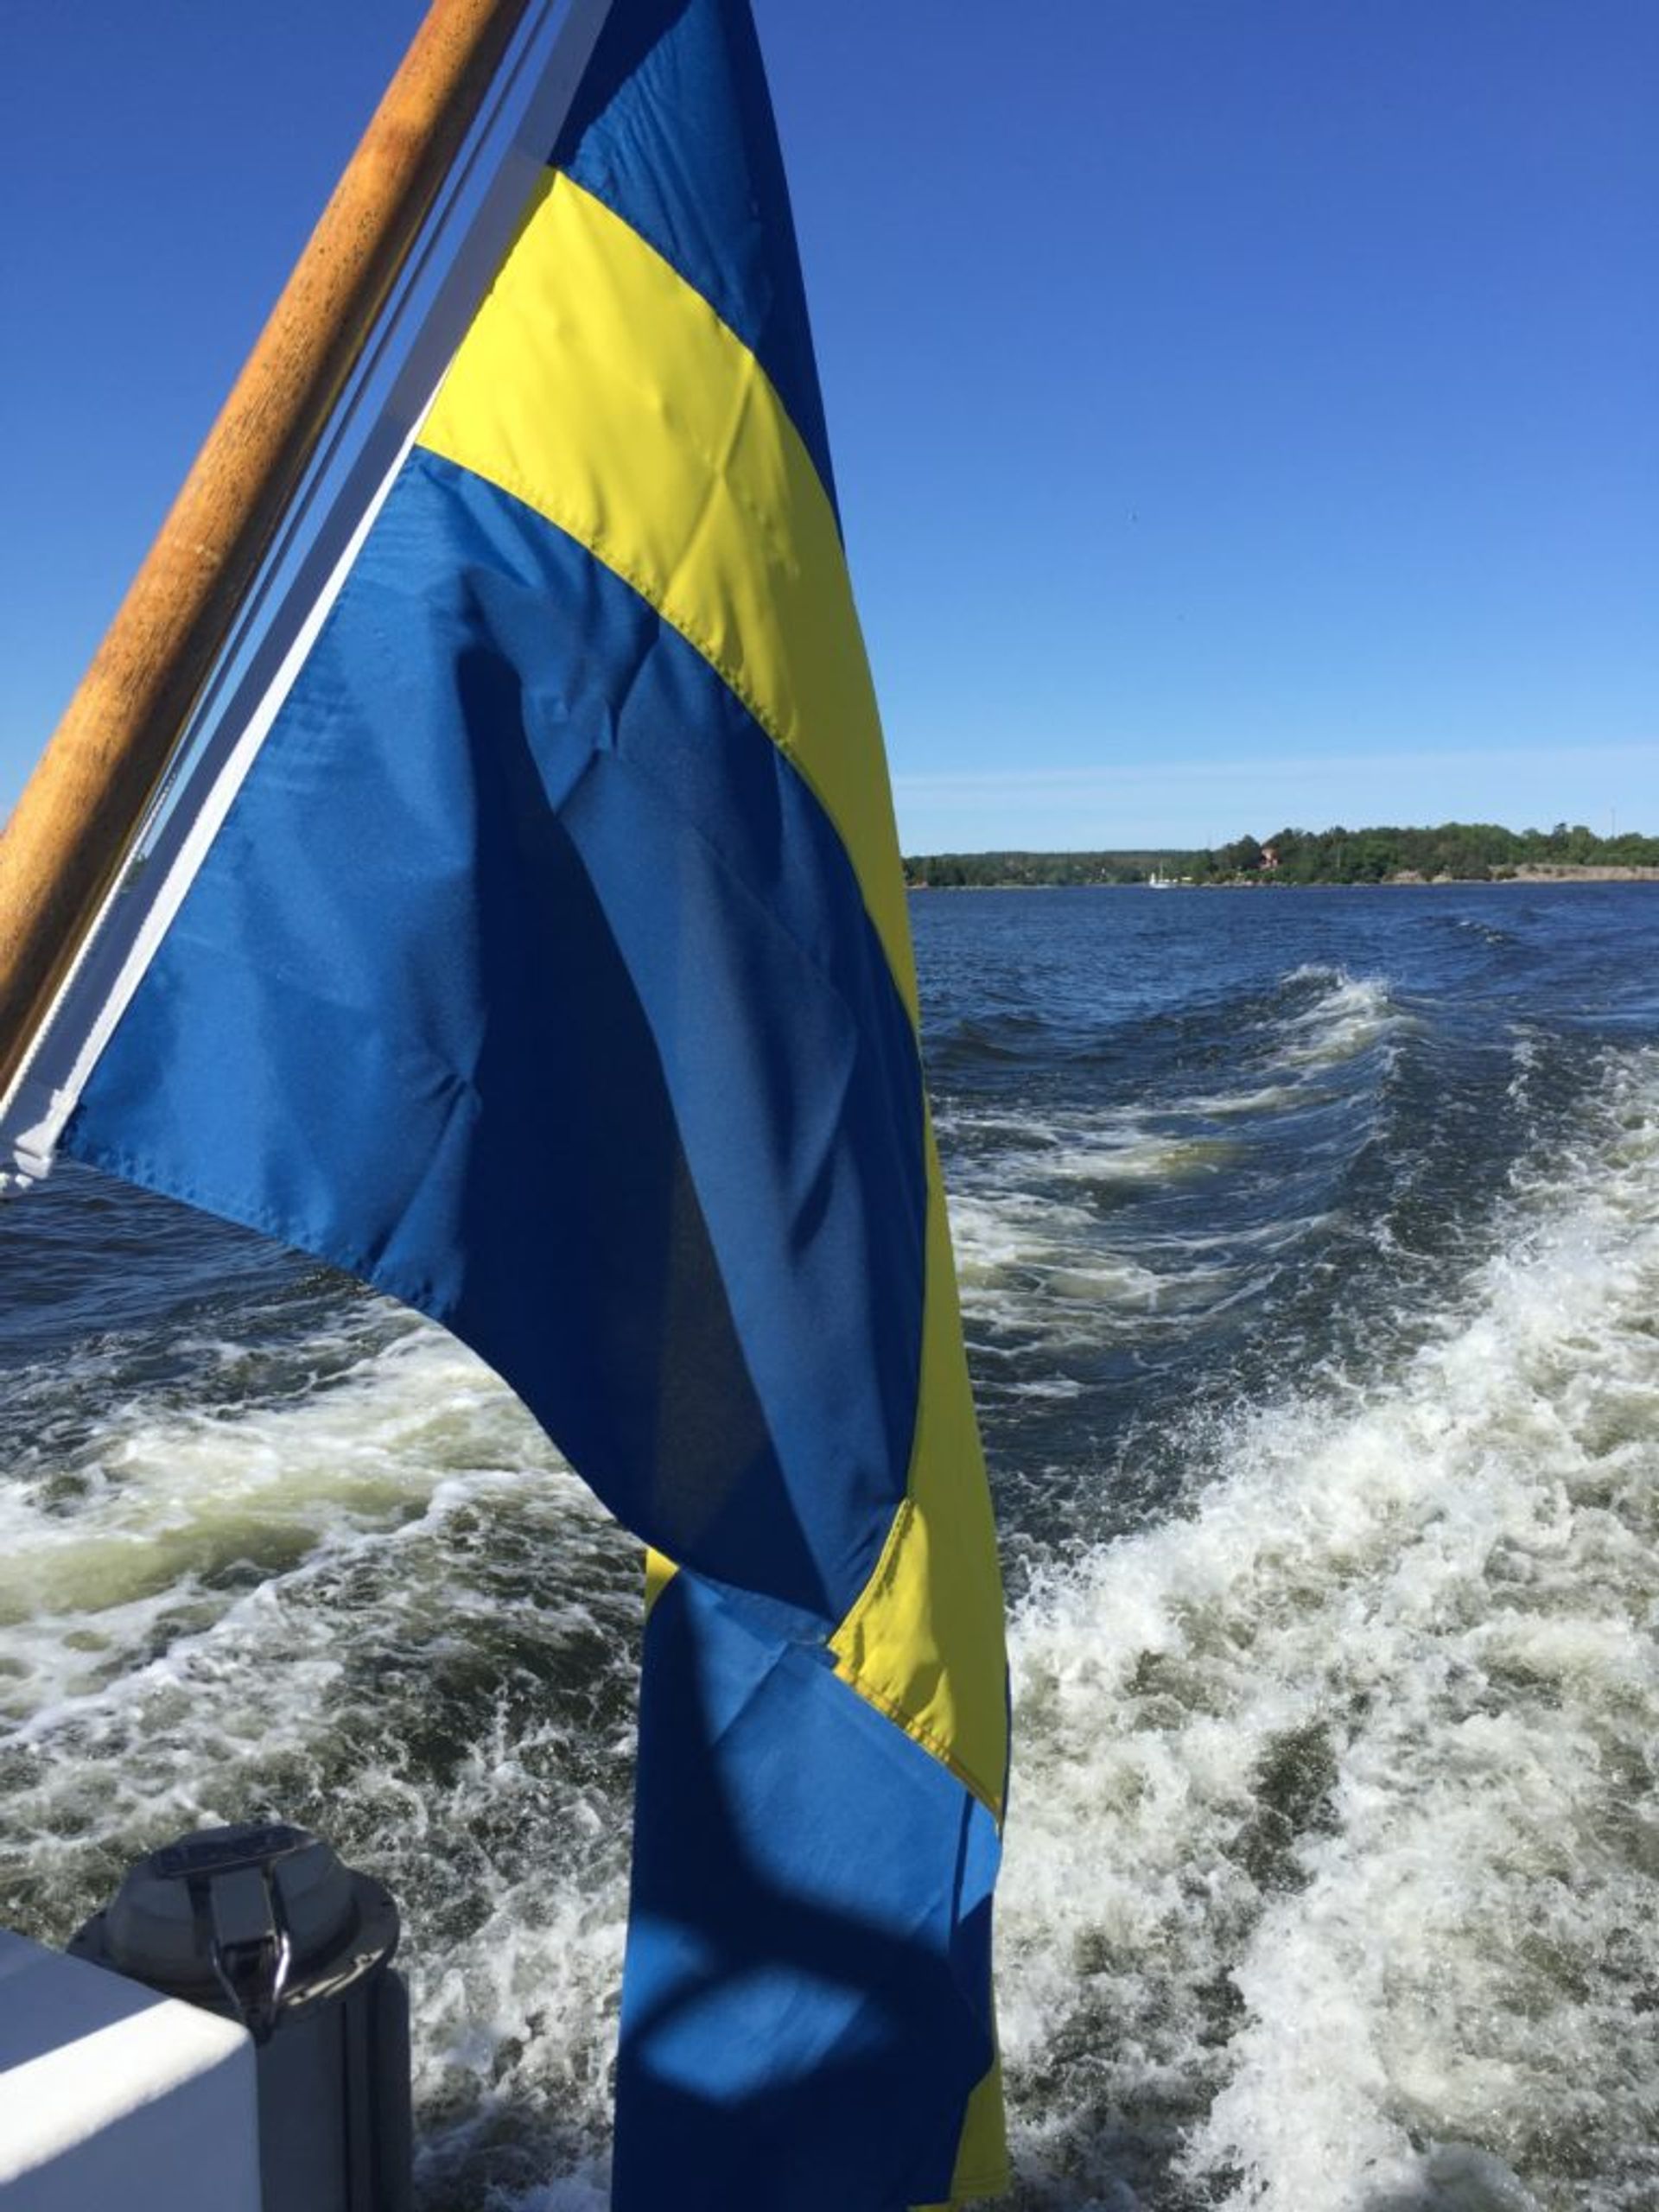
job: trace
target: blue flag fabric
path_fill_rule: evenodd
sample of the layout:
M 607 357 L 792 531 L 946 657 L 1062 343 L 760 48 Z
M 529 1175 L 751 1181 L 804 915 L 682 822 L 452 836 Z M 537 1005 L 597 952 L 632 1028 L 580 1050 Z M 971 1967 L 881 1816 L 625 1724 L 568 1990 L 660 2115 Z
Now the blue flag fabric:
M 620 2212 L 898 2212 L 996 2188 L 1004 2171 L 990 1986 L 990 1905 L 1007 1759 L 997 1563 L 919 1061 L 912 956 L 879 728 L 849 587 L 782 168 L 747 0 L 618 0 L 554 156 L 422 431 L 181 907 L 89 1078 L 63 1141 L 80 1159 L 302 1246 L 435 1317 L 497 1368 L 605 1501 L 658 1554 L 645 1644 L 633 1895 L 622 2012 L 614 2199 Z

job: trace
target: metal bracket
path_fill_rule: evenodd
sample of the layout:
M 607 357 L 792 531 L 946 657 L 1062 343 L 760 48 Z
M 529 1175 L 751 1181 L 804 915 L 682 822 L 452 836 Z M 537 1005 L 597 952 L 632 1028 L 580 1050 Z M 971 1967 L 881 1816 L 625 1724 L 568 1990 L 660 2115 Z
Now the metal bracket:
M 211 1955 L 214 1974 L 257 2044 L 265 2043 L 273 2031 L 291 1966 L 292 1945 L 283 1916 L 280 1899 L 264 1866 L 251 1866 L 231 1869 L 211 1878 L 207 1886 L 213 1937 Z

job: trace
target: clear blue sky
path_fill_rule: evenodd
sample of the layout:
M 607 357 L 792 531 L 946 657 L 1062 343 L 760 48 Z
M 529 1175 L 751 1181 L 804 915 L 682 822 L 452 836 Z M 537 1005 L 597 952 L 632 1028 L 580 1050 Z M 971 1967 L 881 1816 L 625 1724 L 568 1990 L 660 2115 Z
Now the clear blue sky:
M 883 703 L 906 849 L 1205 843 L 1282 824 L 1465 817 L 1659 829 L 1659 9 L 1649 0 L 756 0 L 791 178 L 854 570 Z M 416 0 L 285 0 L 281 10 L 199 0 L 10 10 L 0 65 L 0 417 L 8 481 L 0 567 L 0 807 L 12 801 L 421 10 Z

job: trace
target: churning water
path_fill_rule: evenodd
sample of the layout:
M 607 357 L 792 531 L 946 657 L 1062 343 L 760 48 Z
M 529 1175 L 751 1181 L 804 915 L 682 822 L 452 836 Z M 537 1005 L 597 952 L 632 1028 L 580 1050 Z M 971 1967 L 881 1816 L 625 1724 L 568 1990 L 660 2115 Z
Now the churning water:
M 1118 891 L 933 895 L 914 900 L 930 1065 L 1013 1603 L 1017 1767 L 1001 1916 L 1001 1986 L 1020 2212 L 1631 2212 L 1659 2207 L 1659 893 L 1603 886 L 1255 894 Z M 416 2003 L 423 2212 L 593 2212 L 601 2204 L 624 1904 L 639 1560 L 502 1389 L 442 1334 L 333 1274 L 179 1210 L 68 1169 L 0 1213 L 0 1922 L 60 1939 L 140 1851 L 197 1823 L 276 1814 L 316 1825 L 401 1896 Z

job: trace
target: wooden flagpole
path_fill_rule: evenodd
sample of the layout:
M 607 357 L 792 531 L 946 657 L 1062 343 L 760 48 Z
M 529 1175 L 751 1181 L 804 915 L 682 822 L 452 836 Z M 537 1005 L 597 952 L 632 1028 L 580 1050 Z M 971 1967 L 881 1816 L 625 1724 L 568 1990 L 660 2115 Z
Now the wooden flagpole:
M 7 1090 L 122 863 L 245 592 L 325 428 L 327 417 L 531 0 L 434 0 L 0 840 L 0 1096 Z

